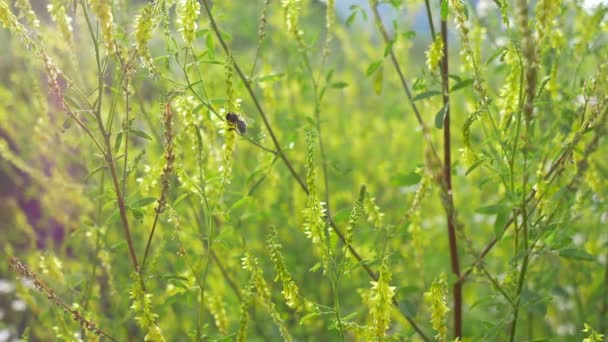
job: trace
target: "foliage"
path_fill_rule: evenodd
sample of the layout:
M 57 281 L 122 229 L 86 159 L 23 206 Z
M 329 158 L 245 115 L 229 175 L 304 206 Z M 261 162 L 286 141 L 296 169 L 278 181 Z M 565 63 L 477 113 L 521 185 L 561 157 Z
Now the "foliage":
M 510 340 L 601 341 L 608 328 L 608 159 L 608 63 L 608 7 L 587 8 L 579 1 L 482 1 L 475 7 L 462 0 L 424 2 L 374 1 L 342 11 L 341 1 L 78 0 L 0 0 L 0 206 L 2 265 L 0 269 L 0 330 L 25 340 L 366 340 Z M 416 13 L 430 14 L 421 27 L 409 19 Z

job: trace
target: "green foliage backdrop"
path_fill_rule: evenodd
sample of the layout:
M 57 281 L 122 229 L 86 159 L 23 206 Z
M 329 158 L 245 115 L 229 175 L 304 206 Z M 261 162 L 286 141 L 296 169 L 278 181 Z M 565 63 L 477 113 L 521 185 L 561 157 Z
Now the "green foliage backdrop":
M 365 6 L 353 5 L 343 17 L 335 14 L 336 1 L 257 1 L 157 0 L 148 3 L 128 0 L 0 0 L 0 192 L 1 255 L 0 330 L 4 335 L 37 341 L 60 340 L 265 340 L 323 340 L 600 341 L 608 326 L 608 144 L 605 136 L 608 112 L 607 7 L 590 8 L 571 0 L 483 1 L 484 9 L 462 0 L 404 1 L 371 1 Z

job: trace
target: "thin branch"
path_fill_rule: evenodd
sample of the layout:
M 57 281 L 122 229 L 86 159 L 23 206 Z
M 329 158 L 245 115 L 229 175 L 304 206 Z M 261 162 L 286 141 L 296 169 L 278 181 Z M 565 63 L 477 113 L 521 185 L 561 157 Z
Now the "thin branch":
M 448 232 L 452 273 L 460 278 L 460 270 L 456 231 L 456 213 L 454 205 L 451 172 L 451 152 L 450 115 L 451 111 L 450 106 L 450 94 L 448 74 L 449 74 L 447 28 L 447 22 L 445 18 L 441 18 L 441 35 L 443 42 L 443 54 L 440 67 L 442 83 L 443 97 L 443 107 L 445 112 L 443 126 L 443 146 L 444 150 L 443 179 L 445 190 L 444 196 L 446 202 L 445 207 Z M 454 337 L 458 339 L 462 338 L 462 283 L 457 281 L 453 284 L 454 312 Z
M 424 121 L 420 112 L 417 106 L 413 100 L 413 94 L 409 88 L 408 83 L 402 71 L 396 56 L 392 48 L 391 47 L 389 54 L 393 65 L 398 75 L 401 84 L 407 97 L 415 116 L 422 131 L 424 137 L 432 152 L 432 156 L 438 163 L 440 160 L 439 156 L 431 140 L 429 129 Z M 378 28 L 386 44 L 390 44 L 391 40 L 383 23 L 379 12 L 377 8 L 377 1 L 373 0 L 370 0 L 369 3 L 373 13 Z
M 139 267 L 129 226 L 124 198 L 122 194 L 116 170 L 116 166 L 114 161 L 110 139 L 110 135 L 106 130 L 101 115 L 101 108 L 104 88 L 103 73 L 100 60 L 99 45 L 97 40 L 93 32 L 92 26 L 85 3 L 81 0 L 80 2 L 87 24 L 92 41 L 94 45 L 98 76 L 98 89 L 97 107 L 94 113 L 101 133 L 104 139 L 106 152 L 104 156 L 110 170 L 113 184 L 119 208 L 120 215 L 128 247 L 131 260 L 135 271 L 139 272 Z M 145 292 L 145 285 L 141 282 L 142 288 Z
M 559 174 L 558 171 L 563 169 L 568 158 L 571 154 L 574 148 L 580 141 L 587 126 L 588 120 L 584 123 L 583 123 L 567 148 L 563 151 L 552 165 L 543 178 L 549 185 L 556 179 Z M 477 258 L 460 277 L 458 281 L 464 281 L 473 271 L 478 265 L 482 263 L 487 254 L 493 249 L 497 242 L 497 238 L 493 238 L 484 248 Z M 517 210 L 503 226 L 503 231 L 506 232 L 514 222 L 515 218 L 520 214 Z M 536 189 L 533 188 L 526 198 L 526 206 L 536 196 Z M 603 125 L 608 116 L 608 104 L 600 115 L 601 117 L 602 125 Z M 530 209 L 529 213 L 532 213 L 542 198 L 542 197 L 536 200 L 535 206 Z
M 94 323 L 86 318 L 82 313 L 71 306 L 67 305 L 56 293 L 56 292 L 41 280 L 36 273 L 29 268 L 29 266 L 20 261 L 17 257 L 13 256 L 9 261 L 9 268 L 17 272 L 27 279 L 31 281 L 36 289 L 56 305 L 62 308 L 67 312 L 71 314 L 74 320 L 78 322 L 85 328 L 98 336 L 101 335 L 112 341 L 116 341 L 118 340 L 102 330 Z
M 296 172 L 291 163 L 286 157 L 272 128 L 265 112 L 262 108 L 250 84 L 238 64 L 234 61 L 234 67 L 250 95 L 254 104 L 260 115 L 276 149 L 277 153 L 287 167 L 294 178 L 298 182 L 300 186 L 308 192 L 307 186 L 306 185 Z M 213 29 L 225 53 L 230 55 L 230 51 L 223 37 L 211 12 L 208 0 L 201 0 L 211 23 Z
M 292 165 L 285 155 L 273 131 L 266 114 L 258 100 L 248 80 L 235 60 L 234 68 L 245 86 L 254 104 L 264 123 L 275 146 L 276 152 L 305 193 L 308 195 L 309 191 L 306 185 L 296 172 Z M 208 0 L 200 0 L 204 7 L 217 38 L 226 54 L 230 54 L 230 51 L 211 12 Z M 352 245 L 348 244 L 348 248 L 351 253 L 372 279 L 377 280 L 377 277 L 368 265 L 362 263 L 363 259 L 356 251 Z M 424 341 L 429 341 L 429 339 L 409 316 L 402 312 L 404 316 Z M 335 224 L 329 215 L 327 219 L 335 232 L 344 244 L 345 240 L 344 235 Z M 426 127 L 422 121 L 419 113 L 413 102 L 411 102 L 416 110 L 417 116 L 422 126 Z M 429 141 L 434 152 L 435 151 L 430 140 Z M 398 309 L 398 303 L 393 302 Z M 428 128 L 423 130 L 428 133 Z M 395 58 L 393 54 L 391 53 L 392 57 Z M 409 93 L 409 89 L 406 91 Z

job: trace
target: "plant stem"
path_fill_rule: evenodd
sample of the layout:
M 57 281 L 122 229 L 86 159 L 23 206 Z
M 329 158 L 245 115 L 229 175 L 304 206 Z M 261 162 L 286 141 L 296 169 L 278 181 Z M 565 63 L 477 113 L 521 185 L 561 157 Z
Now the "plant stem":
M 270 136 L 275 146 L 277 153 L 287 167 L 294 178 L 304 190 L 308 191 L 306 185 L 298 175 L 292 165 L 286 157 L 272 128 L 265 112 L 262 108 L 250 84 L 238 64 L 234 61 L 234 67 L 250 95 L 255 106 L 259 113 Z M 208 0 L 200 0 L 204 7 L 214 31 L 225 53 L 230 55 L 230 51 L 222 35 L 212 14 Z
M 401 84 L 407 97 L 415 116 L 422 131 L 424 137 L 431 150 L 432 155 L 436 162 L 441 161 L 438 154 L 431 139 L 428 127 L 422 118 L 422 116 L 417 106 L 413 100 L 413 96 L 394 52 L 391 47 L 389 54 L 393 65 L 398 75 Z M 377 0 L 370 0 L 369 4 L 373 12 L 376 24 L 386 44 L 390 44 L 391 40 L 383 23 L 379 12 L 376 6 L 377 4 Z
M 98 76 L 98 89 L 97 107 L 94 112 L 100 131 L 104 139 L 105 145 L 105 159 L 110 171 L 117 201 L 118 203 L 120 215 L 131 260 L 135 272 L 139 272 L 139 267 L 129 227 L 124 198 L 121 191 L 111 146 L 110 135 L 104 126 L 103 120 L 101 116 L 101 110 L 104 88 L 103 74 L 101 65 L 98 41 L 94 35 L 92 26 L 85 3 L 81 0 L 80 3 L 83 9 L 84 14 L 94 47 Z M 145 287 L 142 280 L 141 285 L 145 292 Z
M 451 174 L 451 155 L 450 112 L 449 81 L 448 77 L 449 71 L 448 56 L 447 21 L 442 17 L 441 24 L 441 35 L 443 42 L 443 54 L 441 62 L 441 74 L 443 94 L 443 102 L 445 113 L 443 125 L 443 147 L 444 151 L 443 172 L 443 180 L 445 188 L 446 210 L 446 216 L 449 240 L 451 265 L 452 272 L 459 278 L 460 276 L 460 270 L 456 231 L 456 216 L 453 199 L 453 194 Z M 454 314 L 454 338 L 462 338 L 462 282 L 456 281 L 453 286 Z
M 604 281 L 602 297 L 602 305 L 601 309 L 599 313 L 599 320 L 600 324 L 599 328 L 599 332 L 606 335 L 607 329 L 607 325 L 608 319 L 607 315 L 608 309 L 608 263 L 606 263 L 604 277 Z M 608 253 L 606 253 L 606 257 L 608 260 Z
M 276 149 L 277 154 L 289 170 L 293 177 L 297 182 L 307 195 L 309 191 L 306 185 L 296 172 L 291 163 L 286 157 L 270 124 L 267 116 L 265 112 L 262 108 L 249 82 L 236 61 L 234 61 L 233 65 L 242 82 L 245 86 L 257 110 L 260 115 Z M 220 32 L 219 28 L 212 14 L 208 0 L 200 0 L 204 7 L 217 38 L 226 54 L 230 54 L 230 51 Z M 377 280 L 377 275 L 366 265 L 362 263 L 363 259 L 355 250 L 352 244 L 348 244 L 348 249 L 359 263 L 366 271 L 372 279 Z M 400 311 L 424 341 L 429 341 L 429 339 L 415 323 L 412 318 Z M 346 244 L 344 235 L 335 224 L 328 214 L 327 219 L 329 223 L 342 242 Z M 412 105 L 415 109 L 416 116 L 424 129 L 425 133 L 429 133 L 413 101 L 411 101 Z M 429 137 L 429 143 L 435 155 L 437 155 Z M 393 304 L 399 309 L 399 306 L 397 302 L 393 300 Z M 397 62 L 391 50 L 391 54 L 395 63 Z M 412 98 L 408 88 L 406 88 L 410 99 Z M 401 72 L 402 82 L 406 82 Z
M 565 166 L 569 156 L 580 141 L 585 131 L 589 121 L 588 118 L 580 127 L 572 140 L 554 162 L 543 178 L 543 180 L 549 183 L 546 185 L 551 185 L 554 180 L 558 177 Z M 497 242 L 497 238 L 493 238 L 486 246 L 475 260 L 460 277 L 459 281 L 463 281 L 472 273 L 474 268 L 482 262 L 489 252 L 493 249 Z M 518 211 L 517 213 L 513 214 L 505 224 L 503 228 L 504 232 L 513 224 L 520 212 Z M 527 205 L 536 196 L 536 190 L 533 188 L 528 194 L 525 200 Z M 608 116 L 608 106 L 605 106 L 600 115 L 602 123 L 602 125 Z M 542 198 L 538 198 L 534 207 L 530 208 L 529 214 L 531 214 Z
M 432 41 L 435 41 L 436 37 L 435 29 L 434 26 L 433 19 L 430 6 L 430 2 L 429 0 L 425 0 L 425 7 L 430 30 L 431 34 Z

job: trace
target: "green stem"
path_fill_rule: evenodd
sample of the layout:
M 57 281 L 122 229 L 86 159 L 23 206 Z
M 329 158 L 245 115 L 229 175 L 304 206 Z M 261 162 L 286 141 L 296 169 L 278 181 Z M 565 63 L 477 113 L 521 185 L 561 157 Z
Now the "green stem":
M 109 168 L 119 208 L 120 216 L 125 234 L 125 238 L 127 243 L 132 264 L 135 272 L 139 272 L 139 267 L 132 238 L 129 227 L 124 198 L 121 191 L 117 173 L 110 140 L 110 136 L 105 127 L 101 115 L 101 110 L 104 87 L 103 74 L 101 65 L 98 41 L 94 35 L 92 26 L 84 0 L 80 1 L 91 38 L 94 46 L 98 75 L 98 90 L 97 107 L 94 113 L 101 133 L 104 139 L 105 145 L 105 158 Z M 145 287 L 142 280 L 141 285 L 145 292 Z

